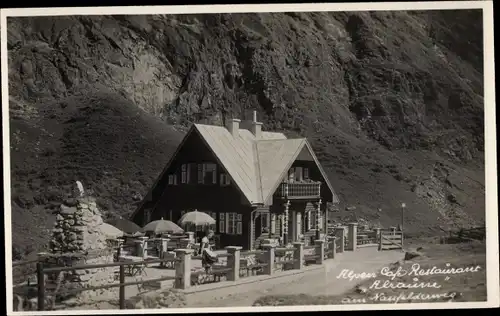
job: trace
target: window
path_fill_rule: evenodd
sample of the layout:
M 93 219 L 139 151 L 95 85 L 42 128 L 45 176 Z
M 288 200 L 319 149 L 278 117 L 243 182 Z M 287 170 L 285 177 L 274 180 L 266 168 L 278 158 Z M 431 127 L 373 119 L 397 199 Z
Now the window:
M 307 214 L 309 214 L 308 219 L 308 230 L 315 229 L 316 229 L 316 220 L 317 218 L 320 230 L 323 224 L 323 219 L 320 213 L 319 219 L 317 216 L 317 210 L 312 210 Z
M 176 174 L 172 174 L 168 176 L 168 184 L 171 185 L 177 185 L 177 176 Z
M 221 173 L 220 176 L 220 185 L 222 186 L 226 186 L 230 185 L 230 180 L 229 175 L 225 173 Z
M 181 183 L 183 184 L 187 183 L 187 165 L 185 164 L 184 163 L 181 167 Z
M 216 184 L 217 182 L 216 164 L 212 163 L 205 163 L 201 164 L 198 164 L 198 183 L 203 184 Z
M 196 173 L 197 164 L 195 163 L 189 163 L 188 166 L 187 173 L 187 177 L 188 183 L 196 183 L 197 174 Z
M 303 171 L 304 179 L 309 179 L 309 168 L 304 168 Z
M 295 181 L 301 181 L 303 180 L 302 175 L 302 169 L 303 171 L 302 167 L 295 167 L 294 174 L 295 172 Z
M 242 216 L 241 214 L 233 213 L 226 213 L 226 226 L 225 224 L 226 231 L 224 231 L 228 234 L 235 235 L 241 235 L 242 233 Z
M 226 232 L 225 227 L 225 213 L 220 213 L 219 216 L 219 233 L 224 233 Z

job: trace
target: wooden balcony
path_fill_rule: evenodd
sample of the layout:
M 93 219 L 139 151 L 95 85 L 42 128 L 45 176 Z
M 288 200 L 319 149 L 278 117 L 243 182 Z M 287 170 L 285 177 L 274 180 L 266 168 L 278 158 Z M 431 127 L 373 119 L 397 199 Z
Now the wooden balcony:
M 279 198 L 288 199 L 320 199 L 320 194 L 321 182 L 310 181 L 312 182 L 301 182 L 285 183 L 281 183 L 276 191 L 275 196 Z

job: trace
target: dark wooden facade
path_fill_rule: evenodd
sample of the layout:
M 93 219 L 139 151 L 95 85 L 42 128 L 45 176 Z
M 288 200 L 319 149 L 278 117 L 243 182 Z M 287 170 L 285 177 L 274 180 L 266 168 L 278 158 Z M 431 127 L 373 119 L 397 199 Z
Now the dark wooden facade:
M 220 184 L 221 174 L 226 172 L 218 163 L 216 158 L 197 132 L 193 130 L 177 153 L 172 162 L 159 181 L 157 185 L 142 207 L 143 212 L 138 212 L 132 220 L 141 226 L 145 225 L 144 213 L 151 211 L 150 221 L 162 218 L 170 220 L 177 223 L 185 211 L 197 210 L 208 213 L 216 213 L 215 233 L 220 240 L 220 246 L 241 245 L 248 249 L 249 237 L 249 226 L 247 225 L 250 221 L 251 206 L 243 202 L 242 195 L 233 183 L 224 186 Z M 204 163 L 216 163 L 216 183 L 202 184 L 198 183 L 198 172 L 196 168 L 189 172 L 190 178 L 190 183 L 182 183 L 182 164 L 201 164 Z M 241 229 L 240 234 L 229 234 L 220 231 L 220 227 L 225 229 L 226 224 L 225 213 L 236 213 L 241 215 Z M 168 184 L 168 175 L 176 175 L 177 179 L 176 184 Z M 224 216 L 224 224 L 220 225 L 221 220 Z
M 133 221 L 142 226 L 150 221 L 162 218 L 170 220 L 177 223 L 185 211 L 197 210 L 213 214 L 216 221 L 214 231 L 220 241 L 219 247 L 238 245 L 246 249 L 258 247 L 259 243 L 263 238 L 278 237 L 282 235 L 282 226 L 280 219 L 284 218 L 286 201 L 290 201 L 288 215 L 288 241 L 294 241 L 300 233 L 307 239 L 313 240 L 316 233 L 316 226 L 314 222 L 311 227 L 307 226 L 308 215 L 311 211 L 316 213 L 317 203 L 321 199 L 321 213 L 325 224 L 326 220 L 326 201 L 332 201 L 333 195 L 314 160 L 310 154 L 301 154 L 293 164 L 292 168 L 299 167 L 308 169 L 308 179 L 321 182 L 320 190 L 318 196 L 295 198 L 291 196 L 284 198 L 275 194 L 272 199 L 270 206 L 253 206 L 248 203 L 238 188 L 231 182 L 225 185 L 221 184 L 221 174 L 227 174 L 196 129 L 192 129 L 189 135 L 184 141 L 168 167 L 145 199 L 140 209 L 133 218 Z M 205 179 L 207 183 L 199 184 L 197 166 L 204 163 L 216 163 L 216 169 L 215 184 L 210 177 Z M 241 221 L 236 232 L 228 233 L 227 228 L 228 222 L 226 218 L 228 213 L 236 213 Z M 189 183 L 182 183 L 182 165 L 193 165 L 189 173 Z M 300 214 L 302 222 L 301 227 L 297 228 L 297 214 Z M 172 174 L 177 179 L 169 185 L 169 178 Z M 287 179 L 288 175 L 284 176 L 283 182 Z M 149 218 L 144 217 L 149 212 Z

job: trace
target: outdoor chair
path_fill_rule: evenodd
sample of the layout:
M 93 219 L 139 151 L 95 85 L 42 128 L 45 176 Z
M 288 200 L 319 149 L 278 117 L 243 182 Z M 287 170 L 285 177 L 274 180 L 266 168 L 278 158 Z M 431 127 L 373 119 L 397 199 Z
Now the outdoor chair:
M 176 256 L 174 252 L 170 252 L 166 251 L 164 253 L 163 251 L 162 259 L 167 261 L 160 263 L 160 267 L 173 268 L 171 269 L 175 268 L 175 262 Z

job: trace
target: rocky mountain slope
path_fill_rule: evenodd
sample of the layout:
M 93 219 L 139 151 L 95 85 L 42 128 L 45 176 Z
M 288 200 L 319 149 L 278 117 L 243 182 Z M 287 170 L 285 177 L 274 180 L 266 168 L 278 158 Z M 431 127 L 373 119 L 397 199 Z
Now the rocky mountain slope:
M 408 204 L 404 227 L 414 234 L 430 233 L 441 227 L 468 225 L 484 222 L 484 143 L 482 55 L 482 15 L 480 10 L 463 11 L 391 12 L 343 12 L 244 14 L 9 18 L 8 27 L 13 239 L 16 245 L 42 247 L 52 222 L 51 209 L 72 192 L 78 179 L 98 198 L 99 206 L 110 214 L 129 214 L 156 178 L 191 122 L 222 123 L 226 118 L 243 116 L 255 108 L 266 129 L 283 131 L 290 136 L 303 135 L 309 138 L 345 206 L 355 206 L 360 217 L 386 225 L 398 225 L 401 201 Z

